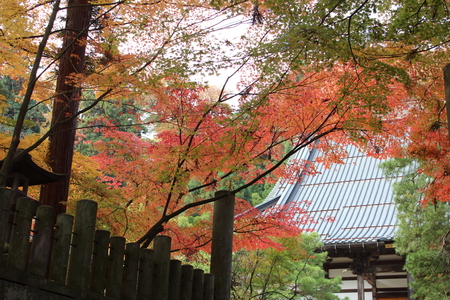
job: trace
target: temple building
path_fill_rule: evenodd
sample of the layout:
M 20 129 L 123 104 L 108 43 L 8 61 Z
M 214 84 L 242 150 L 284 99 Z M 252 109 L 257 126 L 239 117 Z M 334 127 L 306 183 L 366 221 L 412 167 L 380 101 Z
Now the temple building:
M 307 211 L 314 221 L 303 226 L 303 229 L 311 229 L 319 233 L 324 245 L 319 251 L 327 251 L 329 258 L 324 267 L 330 278 L 342 276 L 342 289 L 338 296 L 342 298 L 347 297 L 351 300 L 389 300 L 411 299 L 411 293 L 408 289 L 408 274 L 403 270 L 404 258 L 395 253 L 396 208 L 394 202 L 392 184 L 400 178 L 386 178 L 378 165 L 383 161 L 367 156 L 351 145 L 347 149 L 348 155 L 344 160 L 344 164 L 334 164 L 328 169 L 321 164 L 316 164 L 318 174 L 313 176 L 301 171 L 296 175 L 296 180 L 280 179 L 265 201 L 257 207 L 262 210 L 274 205 L 299 205 Z M 320 153 L 317 148 L 301 150 L 290 162 L 305 161 L 315 162 Z

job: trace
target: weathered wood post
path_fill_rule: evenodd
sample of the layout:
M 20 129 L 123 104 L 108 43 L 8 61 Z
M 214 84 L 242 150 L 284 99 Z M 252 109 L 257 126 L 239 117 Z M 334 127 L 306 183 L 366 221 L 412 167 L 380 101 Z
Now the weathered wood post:
M 123 261 L 125 249 L 125 238 L 118 236 L 114 236 L 110 238 L 110 249 L 109 262 L 107 274 L 107 279 L 106 296 L 113 298 L 119 299 L 121 294 L 121 287 L 123 275 Z
M 81 289 L 83 293 L 87 292 L 90 280 L 91 259 L 93 248 L 94 236 L 96 219 L 97 203 L 91 200 L 81 200 L 77 202 L 75 220 L 73 232 L 72 244 L 67 281 L 67 284 Z
M 203 300 L 204 279 L 204 271 L 200 269 L 194 269 L 193 272 L 193 277 L 192 294 L 192 298 L 196 300 Z
M 49 279 L 58 283 L 65 284 L 66 280 L 70 250 L 70 246 L 72 234 L 72 230 L 74 217 L 71 215 L 63 213 L 57 216 L 54 234 L 53 246 L 51 262 L 49 277 Z
M 2 254 L 7 243 L 9 239 L 10 228 L 11 224 L 9 224 L 9 216 L 10 212 L 11 204 L 12 191 L 8 189 L 4 188 L 0 188 L 0 245 L 0 250 Z M 3 258 L 3 255 L 0 255 L 0 263 Z
M 139 244 L 135 243 L 126 243 L 124 270 L 122 291 L 122 295 L 121 299 L 126 300 L 133 300 L 137 299 L 137 291 L 138 271 L 139 257 L 140 249 Z
M 180 294 L 180 299 L 183 300 L 191 300 L 192 298 L 192 293 L 193 273 L 193 266 L 189 265 L 182 265 L 181 268 L 181 273 Z
M 169 287 L 170 285 L 169 292 L 169 300 L 179 300 L 180 298 L 180 292 L 181 270 L 181 261 L 172 259 L 170 262 L 170 268 Z
M 106 286 L 107 277 L 108 255 L 110 236 L 110 232 L 105 230 L 96 230 L 95 232 L 94 245 L 92 259 L 91 274 L 90 287 L 90 291 L 91 291 L 97 294 L 104 295 L 104 293 Z
M 153 295 L 155 300 L 167 300 L 169 293 L 169 284 L 170 262 L 171 238 L 167 236 L 156 236 L 154 240 L 154 268 L 153 285 L 154 291 Z
M 52 244 L 51 240 L 53 231 L 53 227 L 55 219 L 54 212 L 54 208 L 46 205 L 43 205 L 37 208 L 36 218 L 29 262 L 28 273 L 39 277 L 46 278 L 49 263 L 51 246 Z
M 28 262 L 30 247 L 30 233 L 32 221 L 38 205 L 37 201 L 27 197 L 22 197 L 18 199 L 16 209 L 17 211 L 15 215 L 11 236 L 8 258 L 8 266 L 19 271 L 26 271 Z
M 214 298 L 214 275 L 210 273 L 206 273 L 205 275 L 204 273 L 204 285 L 203 296 L 203 300 L 213 300 Z
M 214 300 L 230 300 L 231 282 L 232 250 L 233 238 L 234 213 L 235 195 L 227 191 L 220 191 L 215 194 L 216 197 L 223 197 L 222 199 L 215 201 L 214 205 L 213 226 L 212 240 L 211 259 L 211 265 L 210 272 L 215 275 L 214 288 Z
M 137 291 L 137 299 L 144 299 L 153 300 L 151 292 L 152 292 L 152 285 L 153 263 L 153 257 L 154 253 L 153 249 L 141 248 L 140 253 L 138 284 Z

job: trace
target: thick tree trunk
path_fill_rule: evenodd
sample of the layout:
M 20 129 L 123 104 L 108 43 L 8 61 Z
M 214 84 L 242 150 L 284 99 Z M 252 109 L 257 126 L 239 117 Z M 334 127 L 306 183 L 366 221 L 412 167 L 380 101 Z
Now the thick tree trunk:
M 448 64 L 443 68 L 444 78 L 444 83 L 445 93 L 446 103 L 447 117 L 447 121 L 449 125 L 450 123 L 450 64 Z M 449 137 L 450 139 L 450 127 L 448 124 Z
M 67 79 L 69 75 L 83 73 L 86 42 L 91 15 L 91 7 L 88 0 L 69 0 L 67 12 L 66 27 L 63 44 L 63 54 L 60 60 L 56 91 L 56 96 L 53 103 L 52 120 L 52 125 L 70 118 L 78 113 L 80 94 L 80 89 L 72 84 Z M 59 182 L 45 185 L 41 187 L 40 201 L 44 204 L 49 205 L 56 208 L 57 213 L 65 212 L 68 195 L 70 178 L 77 121 L 75 117 L 73 119 L 57 127 L 50 138 L 49 160 L 52 167 L 53 172 L 67 175 L 65 179 Z

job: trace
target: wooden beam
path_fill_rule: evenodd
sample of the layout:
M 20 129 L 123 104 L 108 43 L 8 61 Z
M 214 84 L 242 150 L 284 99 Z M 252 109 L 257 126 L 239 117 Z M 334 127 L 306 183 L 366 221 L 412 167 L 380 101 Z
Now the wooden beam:
M 328 269 L 330 270 L 337 269 L 348 269 L 351 264 L 353 264 L 353 262 L 347 262 L 345 263 L 329 263 Z M 381 265 L 389 264 L 390 265 L 394 265 L 398 266 L 399 265 L 403 266 L 405 263 L 405 261 L 403 260 L 395 260 L 391 261 L 378 261 L 373 264 L 374 266 Z
M 378 292 L 377 297 L 381 299 L 386 298 L 403 299 L 408 299 L 408 295 L 407 292 L 390 292 L 386 293 L 379 293 Z
M 405 279 L 407 278 L 406 271 L 405 274 L 394 274 L 390 275 L 376 276 L 377 281 L 378 280 L 383 279 Z M 356 280 L 356 277 L 352 276 L 353 277 L 341 277 L 342 281 L 352 281 Z
M 322 247 L 319 251 L 327 251 L 329 258 L 342 257 L 349 257 L 360 254 L 384 255 L 389 254 L 395 254 L 395 248 L 388 248 L 385 243 L 382 242 L 378 243 L 364 243 L 333 245 L 326 245 Z
M 373 273 L 364 273 L 363 276 L 364 274 L 364 279 L 372 286 L 376 286 L 376 275 Z
M 372 289 L 371 288 L 372 294 L 372 300 L 377 300 L 376 296 L 375 296 L 377 292 L 377 286 L 376 281 L 377 279 L 376 274 L 372 273 L 363 273 L 363 276 L 366 281 L 371 285 Z
M 378 288 L 378 294 L 384 294 L 382 295 L 389 293 L 407 293 L 407 288 L 405 287 L 391 288 L 393 287 L 387 287 L 385 288 Z M 342 289 L 341 288 L 340 293 L 356 293 L 357 291 L 357 289 Z M 370 288 L 365 288 L 364 291 L 366 292 L 370 292 L 373 290 Z
M 339 293 L 355 293 L 359 290 L 355 289 L 341 289 Z M 372 290 L 368 288 L 363 291 L 367 292 L 369 292 Z
M 376 265 L 374 266 L 365 266 L 364 265 L 362 273 L 375 273 L 394 272 L 404 272 L 403 267 L 403 265 Z

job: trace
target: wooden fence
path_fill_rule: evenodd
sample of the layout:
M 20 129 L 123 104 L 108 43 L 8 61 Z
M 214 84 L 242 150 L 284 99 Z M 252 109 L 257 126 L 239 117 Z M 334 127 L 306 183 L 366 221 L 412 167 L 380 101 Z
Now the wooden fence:
M 3 254 L 0 258 L 0 294 L 6 300 L 19 299 L 122 299 L 129 300 L 138 299 L 167 300 L 214 300 L 214 276 L 189 265 L 181 265 L 180 261 L 170 259 L 171 238 L 166 236 L 156 236 L 153 249 L 141 249 L 137 243 L 126 243 L 123 237 L 113 236 L 107 231 L 95 229 L 97 203 L 90 200 L 82 200 L 77 203 L 75 217 L 68 214 L 58 214 L 55 225 L 54 208 L 43 205 L 28 197 L 16 197 L 15 192 L 7 189 L 0 189 L 0 245 L 5 245 Z

